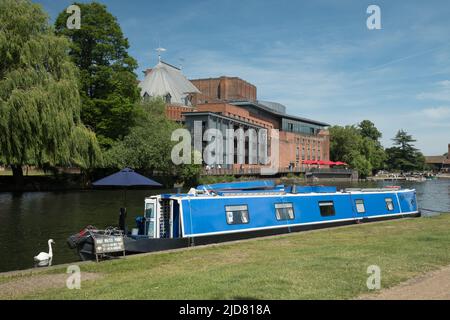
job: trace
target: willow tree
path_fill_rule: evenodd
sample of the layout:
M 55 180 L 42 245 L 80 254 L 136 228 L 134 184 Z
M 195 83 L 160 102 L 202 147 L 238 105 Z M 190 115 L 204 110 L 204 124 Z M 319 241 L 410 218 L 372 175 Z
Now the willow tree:
M 11 166 L 16 182 L 21 182 L 23 165 L 49 166 L 66 165 L 73 165 L 85 168 L 93 166 L 100 160 L 101 154 L 95 135 L 81 123 L 80 116 L 81 103 L 77 85 L 77 69 L 68 56 L 69 42 L 66 38 L 55 35 L 48 23 L 48 17 L 41 7 L 26 0 L 0 0 L 0 157 L 3 163 Z

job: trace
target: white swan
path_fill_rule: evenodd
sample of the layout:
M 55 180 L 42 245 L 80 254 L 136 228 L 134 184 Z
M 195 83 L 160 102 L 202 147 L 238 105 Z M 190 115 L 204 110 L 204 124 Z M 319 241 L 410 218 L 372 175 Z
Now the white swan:
M 48 253 L 44 252 L 40 252 L 37 256 L 34 257 L 34 260 L 39 262 L 46 261 L 52 259 L 53 255 L 51 243 L 52 244 L 56 243 L 52 240 L 54 239 L 49 239 L 48 241 L 49 251 Z

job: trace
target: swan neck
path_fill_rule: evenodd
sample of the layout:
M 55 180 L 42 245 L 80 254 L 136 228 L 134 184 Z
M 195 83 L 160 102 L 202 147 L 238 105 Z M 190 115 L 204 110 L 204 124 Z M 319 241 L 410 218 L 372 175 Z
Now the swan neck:
M 52 246 L 50 241 L 48 242 L 49 248 L 49 255 L 51 258 L 53 254 L 52 253 Z

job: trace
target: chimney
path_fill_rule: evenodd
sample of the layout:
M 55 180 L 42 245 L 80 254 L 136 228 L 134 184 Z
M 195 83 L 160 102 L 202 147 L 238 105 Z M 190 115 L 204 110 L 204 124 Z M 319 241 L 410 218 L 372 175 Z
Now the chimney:
M 144 71 L 144 75 L 147 76 L 152 70 L 152 68 L 149 68 Z

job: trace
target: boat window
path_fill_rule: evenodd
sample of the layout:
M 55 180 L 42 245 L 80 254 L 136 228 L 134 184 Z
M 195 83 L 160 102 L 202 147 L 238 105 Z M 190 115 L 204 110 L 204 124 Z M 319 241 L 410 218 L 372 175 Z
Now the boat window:
M 154 204 L 152 203 L 146 203 L 145 206 L 145 217 L 148 218 L 154 218 Z
M 321 216 L 334 216 L 335 214 L 334 202 L 332 201 L 319 201 L 319 205 L 320 211 Z
M 291 203 L 277 203 L 275 204 L 275 208 L 276 216 L 277 220 L 293 220 L 294 218 L 294 213 L 293 204 Z
M 360 199 L 356 199 L 355 201 L 356 209 L 358 213 L 365 213 L 365 209 L 364 200 Z
M 385 200 L 387 209 L 390 211 L 393 211 L 394 210 L 394 206 L 392 198 L 386 198 Z
M 227 223 L 230 224 L 247 224 L 249 221 L 249 216 L 248 209 L 247 205 L 233 205 L 231 206 L 225 206 Z
M 155 237 L 155 204 L 153 203 L 146 203 L 145 206 L 145 233 L 147 235 L 150 237 Z

